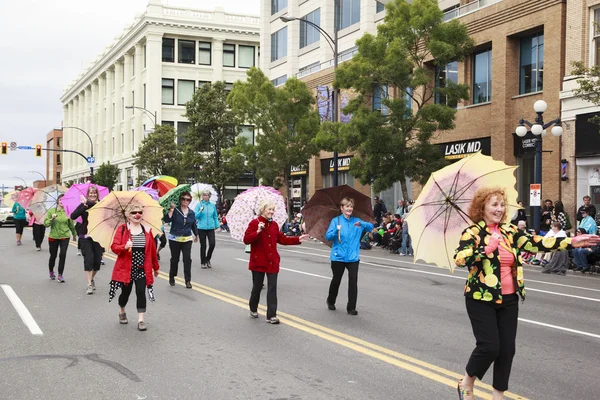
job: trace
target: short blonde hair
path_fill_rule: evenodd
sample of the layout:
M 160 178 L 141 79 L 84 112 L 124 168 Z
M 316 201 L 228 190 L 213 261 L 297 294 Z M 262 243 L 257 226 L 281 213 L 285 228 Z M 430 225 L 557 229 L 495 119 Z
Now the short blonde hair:
M 134 204 L 130 204 L 125 208 L 125 212 L 128 216 L 131 212 L 136 211 L 142 211 L 143 213 L 143 207 L 140 205 Z
M 260 205 L 258 209 L 258 215 L 262 215 L 265 209 L 270 208 L 271 208 L 275 209 L 276 205 L 277 204 L 273 201 L 269 200 L 264 200 Z
M 347 204 L 351 204 L 353 207 L 355 203 L 353 198 L 348 197 L 344 197 L 341 201 L 340 203 L 340 207 L 347 205 Z
M 202 195 L 209 195 L 209 198 L 212 194 L 212 193 L 210 189 L 205 189 L 202 191 Z
M 483 220 L 485 206 L 491 197 L 495 196 L 503 200 L 505 204 L 505 209 L 504 214 L 502 217 L 501 222 L 505 222 L 504 221 L 507 215 L 508 203 L 506 194 L 503 188 L 496 187 L 485 187 L 477 190 L 470 204 L 469 212 L 469 216 L 474 223 L 478 223 Z

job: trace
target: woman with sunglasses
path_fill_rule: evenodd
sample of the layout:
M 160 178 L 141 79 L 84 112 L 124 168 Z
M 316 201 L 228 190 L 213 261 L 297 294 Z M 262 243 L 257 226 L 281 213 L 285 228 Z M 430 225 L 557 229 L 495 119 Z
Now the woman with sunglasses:
M 138 330 L 143 332 L 147 329 L 144 319 L 146 308 L 146 287 L 151 288 L 154 282 L 154 277 L 158 276 L 159 265 L 153 231 L 146 228 L 141 224 L 143 215 L 143 208 L 138 205 L 131 205 L 124 211 L 128 222 L 117 228 L 111 247 L 112 251 L 118 256 L 114 266 L 110 285 L 109 302 L 114 297 L 117 290 L 121 287 L 121 294 L 117 300 L 120 308 L 119 319 L 120 324 L 127 324 L 128 320 L 125 309 L 134 285 L 137 299 L 138 323 Z
M 194 211 L 188 207 L 192 199 L 191 194 L 187 191 L 180 193 L 178 208 L 174 203 L 171 203 L 169 211 L 164 217 L 164 221 L 170 224 L 170 230 L 168 234 L 169 246 L 171 253 L 169 277 L 169 282 L 171 286 L 175 286 L 175 277 L 178 273 L 178 265 L 181 253 L 183 254 L 184 276 L 186 284 L 186 288 L 191 289 L 191 252 L 192 242 L 196 243 L 198 240 L 198 233 Z

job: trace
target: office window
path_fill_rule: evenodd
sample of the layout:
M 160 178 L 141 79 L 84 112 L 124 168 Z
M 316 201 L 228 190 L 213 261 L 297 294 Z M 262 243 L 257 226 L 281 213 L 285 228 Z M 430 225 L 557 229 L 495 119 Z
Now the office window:
M 176 126 L 174 124 L 174 121 L 162 121 L 161 124 L 163 125 L 167 125 L 172 127 Z
M 199 44 L 199 64 L 202 65 L 211 65 L 211 43 L 207 42 L 198 42 Z
M 233 44 L 224 44 L 223 47 L 223 66 L 226 67 L 235 67 L 235 45 Z
M 283 57 L 287 56 L 287 26 L 274 33 L 271 36 L 271 62 L 275 61 Z
M 211 83 L 208 81 L 198 81 L 198 88 L 202 87 L 203 86 L 208 83 Z
M 600 8 L 594 10 L 593 36 L 594 65 L 600 66 L 600 12 Z
M 520 38 L 520 59 L 519 82 L 519 94 L 523 94 L 535 92 L 543 90 L 544 38 L 544 33 L 537 33 L 527 37 Z
M 57 165 L 61 165 L 62 164 L 61 161 L 61 156 L 62 155 L 58 154 L 56 156 L 56 163 Z
M 188 80 L 178 80 L 177 97 L 178 101 L 178 105 L 184 105 L 192 99 L 195 89 L 195 82 Z
M 287 0 L 271 0 L 271 10 L 272 8 L 271 14 L 274 14 L 286 8 L 287 8 Z
M 146 85 L 144 82 L 143 87 L 143 107 L 145 108 L 147 107 L 146 100 Z
M 238 45 L 238 52 L 239 56 L 238 65 L 239 68 L 250 68 L 255 66 L 255 46 L 250 46 Z
M 373 111 L 379 110 L 382 115 L 389 115 L 389 110 L 387 106 L 383 104 L 383 101 L 388 99 L 388 86 L 384 84 L 376 84 L 374 87 L 372 107 Z
M 308 23 L 300 22 L 300 48 L 303 48 L 320 40 L 320 32 L 313 26 Z M 302 19 L 320 26 L 320 9 L 317 9 L 312 12 L 302 17 Z
M 492 50 L 490 49 L 474 54 L 473 59 L 473 82 L 472 86 L 473 98 L 473 104 L 478 104 L 488 102 L 490 102 L 492 98 Z
M 180 38 L 178 41 L 178 62 L 180 63 L 195 64 L 195 41 L 182 40 Z
M 287 75 L 283 75 L 270 81 L 272 82 L 274 86 L 279 86 L 284 84 L 287 80 Z
M 442 67 L 435 67 L 435 87 L 436 89 L 448 87 L 447 86 L 449 82 L 456 84 L 458 83 L 458 62 L 456 61 L 448 64 Z M 436 91 L 434 100 L 435 104 L 440 104 L 449 105 L 454 107 L 457 104 L 448 104 L 448 99 L 442 94 Z
M 230 93 L 233 88 L 233 83 L 227 82 L 225 82 L 225 86 L 224 91 L 228 94 Z
M 378 13 L 384 11 L 385 7 L 386 6 L 378 1 L 376 1 L 376 13 Z
M 179 121 L 178 123 L 177 121 L 177 145 L 182 145 L 184 141 L 184 136 L 187 132 L 189 128 L 190 124 L 189 122 L 183 122 Z
M 162 82 L 162 104 L 171 105 L 175 104 L 174 103 L 174 79 L 164 79 L 163 77 Z
M 360 21 L 360 0 L 338 0 L 337 6 L 339 7 L 339 11 L 335 12 L 336 20 L 336 25 L 339 31 L 340 30 L 350 26 Z
M 247 144 L 251 144 L 254 145 L 254 126 L 250 125 L 244 125 L 240 126 L 240 132 L 238 136 L 239 137 L 243 137 L 247 139 Z
M 175 39 L 166 38 L 162 38 L 162 61 L 165 62 L 174 62 L 175 56 L 174 51 L 175 53 Z

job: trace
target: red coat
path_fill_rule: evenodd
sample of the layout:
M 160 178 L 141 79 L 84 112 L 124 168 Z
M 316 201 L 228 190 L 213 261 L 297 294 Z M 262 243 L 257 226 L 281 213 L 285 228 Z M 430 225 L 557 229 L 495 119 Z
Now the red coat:
M 274 221 L 270 221 L 260 216 L 250 222 L 244 236 L 244 243 L 251 245 L 249 269 L 253 271 L 271 273 L 279 273 L 280 257 L 277 251 L 277 243 L 284 245 L 292 245 L 301 244 L 298 236 L 285 236 L 279 229 L 278 224 Z M 265 223 L 265 228 L 257 234 L 259 221 Z
M 111 245 L 111 250 L 118 256 L 114 266 L 111 279 L 118 282 L 129 283 L 131 279 L 132 257 L 132 251 L 125 249 L 125 245 L 131 238 L 131 234 L 125 223 L 117 228 L 113 241 Z M 146 284 L 151 285 L 154 281 L 153 271 L 158 271 L 160 267 L 157 256 L 156 245 L 152 231 L 145 231 L 146 241 L 145 251 L 144 270 L 146 278 Z

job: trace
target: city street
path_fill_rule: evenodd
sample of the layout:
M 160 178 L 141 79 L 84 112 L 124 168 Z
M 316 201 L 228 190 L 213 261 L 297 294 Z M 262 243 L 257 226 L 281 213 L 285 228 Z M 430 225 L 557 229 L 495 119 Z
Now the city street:
M 219 232 L 211 269 L 200 269 L 199 244 L 193 245 L 192 291 L 183 286 L 183 264 L 176 287 L 168 286 L 169 248 L 162 250 L 161 273 L 155 284 L 156 303 L 148 303 L 147 332 L 138 332 L 134 293 L 127 308 L 129 325 L 119 325 L 117 299 L 108 304 L 108 286 L 115 256 L 109 252 L 96 279 L 96 294 L 86 296 L 82 257 L 77 257 L 74 242 L 69 248 L 64 284 L 47 279 L 47 243 L 36 253 L 29 228 L 24 232 L 22 246 L 16 247 L 13 227 L 0 227 L 0 398 L 5 399 L 383 399 L 457 399 L 456 383 L 475 344 L 462 295 L 466 272 L 458 269 L 455 274 L 377 249 L 362 252 L 359 276 L 358 317 L 345 313 L 347 277 L 343 279 L 336 311 L 328 311 L 325 301 L 330 279 L 329 248 L 317 242 L 278 247 L 282 258 L 278 287 L 280 326 L 267 324 L 264 315 L 266 301 L 263 292 L 259 319 L 250 319 L 247 302 L 252 282 L 243 245 Z M 595 399 L 599 398 L 598 359 L 600 352 L 600 277 L 570 273 L 565 277 L 542 275 L 539 268 L 530 267 L 525 274 L 528 297 L 521 305 L 517 347 L 507 399 Z M 476 387 L 477 398 L 491 399 L 491 369 Z

